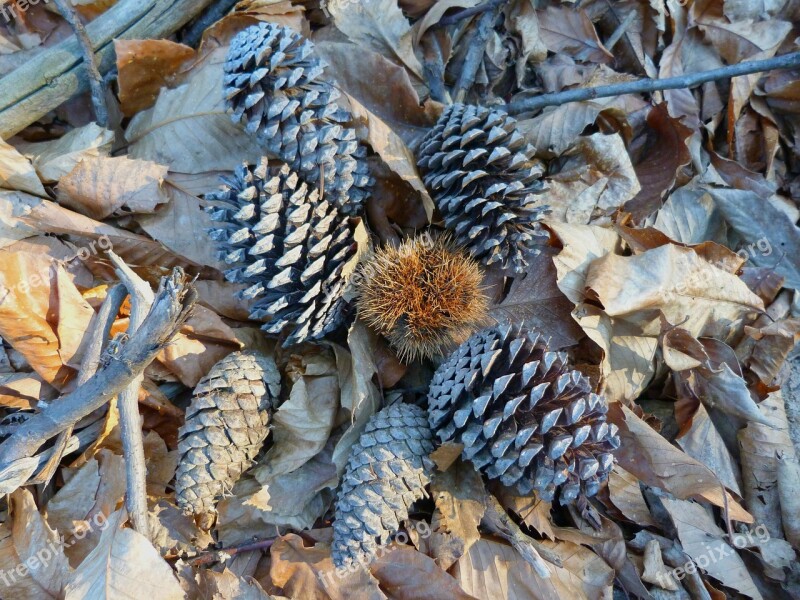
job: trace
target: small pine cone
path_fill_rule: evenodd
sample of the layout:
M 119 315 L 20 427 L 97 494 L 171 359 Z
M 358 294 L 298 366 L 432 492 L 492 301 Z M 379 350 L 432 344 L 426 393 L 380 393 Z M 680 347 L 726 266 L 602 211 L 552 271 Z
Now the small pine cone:
M 216 501 L 233 486 L 245 470 L 249 468 L 268 435 L 271 411 L 280 394 L 280 375 L 273 358 L 254 352 L 234 352 L 215 364 L 210 371 L 197 385 L 190 405 L 186 411 L 185 423 L 179 430 L 178 448 L 180 457 L 176 477 L 176 497 L 178 506 L 186 512 L 197 514 L 213 513 Z
M 346 302 L 342 299 L 347 283 L 344 273 L 345 264 L 356 256 L 357 246 L 354 236 L 357 220 L 340 214 L 334 205 L 320 200 L 316 189 L 311 190 L 284 164 L 280 169 L 269 168 L 265 157 L 253 171 L 245 165 L 238 168 L 232 178 L 225 178 L 221 192 L 207 195 L 207 199 L 219 203 L 208 208 L 212 219 L 222 225 L 210 231 L 210 237 L 219 244 L 221 259 L 231 267 L 225 274 L 228 281 L 249 284 L 240 297 L 256 300 L 251 309 L 251 319 L 268 322 L 262 327 L 267 333 L 278 334 L 286 329 L 292 332 L 284 342 L 285 347 L 308 340 L 321 338 L 341 324 L 346 316 Z
M 267 152 L 287 163 L 311 184 L 318 186 L 321 173 L 324 180 L 324 197 L 332 199 L 343 213 L 360 214 L 372 182 L 368 172 L 365 147 L 359 145 L 353 128 L 348 126 L 353 116 L 336 104 L 341 94 L 331 83 L 322 79 L 325 63 L 315 56 L 312 43 L 287 27 L 265 22 L 247 28 L 232 39 L 225 67 L 224 94 L 234 122 L 244 124 L 248 132 L 256 134 Z
M 405 241 L 398 247 L 389 246 L 379 250 L 362 267 L 359 288 L 358 307 L 361 318 L 375 330 L 386 337 L 402 359 L 430 358 L 448 353 L 488 321 L 488 300 L 482 288 L 483 274 L 480 265 L 446 236 L 432 238 L 427 233 Z
M 504 486 L 515 486 L 524 496 L 535 490 L 545 501 L 553 501 L 557 491 L 561 504 L 573 502 L 580 496 L 593 497 L 607 477 L 614 463 L 613 452 L 620 444 L 616 425 L 606 423 L 607 401 L 593 392 L 588 379 L 578 371 L 570 369 L 565 353 L 548 351 L 547 343 L 539 333 L 504 325 L 477 332 L 443 363 L 433 376 L 428 397 L 430 426 L 443 442 L 455 442 L 465 445 L 462 456 L 491 479 L 499 479 Z
M 338 569 L 356 563 L 369 563 L 375 556 L 377 549 L 390 541 L 390 536 L 399 530 L 401 522 L 408 518 L 409 506 L 426 495 L 425 489 L 434 465 L 428 456 L 433 450 L 432 436 L 424 409 L 411 404 L 394 404 L 372 416 L 359 440 L 352 449 L 336 502 L 332 556 L 335 565 Z
M 458 242 L 470 250 L 477 259 L 487 265 L 496 264 L 506 272 L 522 273 L 528 264 L 525 256 L 538 254 L 536 246 L 549 238 L 538 223 L 547 211 L 547 207 L 538 205 L 536 194 L 542 191 L 540 164 L 533 158 L 534 150 L 516 130 L 516 120 L 501 111 L 469 105 L 455 104 L 447 107 L 434 127 L 422 141 L 418 155 L 418 165 L 448 229 L 454 231 Z

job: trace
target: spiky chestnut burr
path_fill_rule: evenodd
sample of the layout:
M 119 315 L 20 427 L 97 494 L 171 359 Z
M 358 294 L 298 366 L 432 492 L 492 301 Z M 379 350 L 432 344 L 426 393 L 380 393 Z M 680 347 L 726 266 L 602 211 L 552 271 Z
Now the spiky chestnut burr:
M 360 439 L 352 448 L 336 501 L 332 558 L 337 569 L 355 563 L 369 563 L 375 556 L 378 547 L 389 543 L 391 535 L 398 531 L 402 522 L 408 518 L 409 506 L 426 495 L 425 489 L 434 465 L 428 456 L 433 450 L 432 436 L 424 409 L 411 404 L 395 404 L 383 409 L 370 418 Z
M 547 343 L 539 333 L 509 325 L 500 325 L 476 333 L 445 361 L 434 374 L 428 396 L 430 426 L 442 442 L 456 442 L 464 445 L 462 456 L 488 477 L 508 486 L 516 486 L 520 493 L 527 494 L 535 490 L 543 500 L 552 501 L 557 494 L 562 505 L 573 502 L 580 496 L 593 497 L 607 477 L 614 463 L 613 452 L 620 444 L 616 426 L 606 422 L 607 403 L 604 398 L 592 392 L 589 380 L 578 371 L 570 368 L 565 353 L 548 351 Z
M 361 318 L 376 331 L 385 336 L 403 360 L 438 356 L 447 352 L 468 338 L 470 334 L 487 322 L 488 300 L 482 289 L 482 272 L 477 262 L 445 236 L 434 237 L 424 234 L 405 241 L 398 247 L 385 247 L 377 251 L 372 259 L 365 261 L 362 267 L 357 305 Z
M 534 150 L 516 130 L 516 120 L 501 111 L 471 105 L 455 104 L 446 107 L 438 122 L 422 141 L 418 153 L 418 166 L 448 229 L 455 233 L 457 241 L 487 266 L 496 265 L 510 274 L 524 272 L 527 266 L 526 256 L 537 254 L 537 245 L 549 239 L 538 223 L 548 209 L 540 204 L 537 195 L 544 189 L 541 182 L 542 168 L 534 158 Z
M 285 346 L 323 337 L 343 322 L 346 302 L 341 298 L 346 286 L 345 266 L 358 253 L 354 234 L 357 221 L 339 213 L 336 206 L 320 199 L 316 189 L 311 189 L 285 165 L 280 168 L 270 168 L 265 157 L 255 169 L 240 166 L 231 178 L 225 178 L 222 190 L 206 196 L 214 205 L 207 209 L 212 219 L 220 225 L 209 233 L 220 249 L 220 257 L 230 268 L 225 273 L 227 280 L 250 285 L 240 295 L 246 299 L 257 299 L 251 309 L 251 319 L 267 322 L 262 329 L 273 334 L 289 331 Z
M 349 214 L 360 214 L 372 183 L 365 160 L 367 150 L 357 142 L 354 128 L 350 126 L 352 115 L 337 104 L 340 94 L 336 88 L 323 78 L 325 62 L 315 56 L 312 43 L 288 27 L 266 22 L 248 27 L 233 38 L 225 65 L 224 94 L 234 122 L 244 124 L 248 132 L 256 134 L 268 153 L 285 162 L 311 184 L 318 187 L 322 178 L 325 198 L 337 204 L 340 211 Z
M 280 375 L 272 357 L 254 352 L 234 352 L 215 364 L 207 375 L 196 386 L 190 406 L 186 410 L 185 424 L 179 429 L 178 451 L 180 456 L 176 476 L 176 497 L 178 506 L 186 512 L 199 515 L 213 512 L 217 500 L 229 491 L 245 470 L 249 468 L 268 435 L 271 411 L 280 394 Z

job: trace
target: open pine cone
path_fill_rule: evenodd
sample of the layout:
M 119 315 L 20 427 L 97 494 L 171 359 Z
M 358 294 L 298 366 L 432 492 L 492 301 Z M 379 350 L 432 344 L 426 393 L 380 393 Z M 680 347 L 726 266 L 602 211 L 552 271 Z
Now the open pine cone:
M 352 120 L 351 114 L 337 105 L 339 91 L 323 78 L 325 63 L 314 55 L 312 43 L 288 27 L 265 22 L 247 28 L 233 38 L 225 65 L 224 94 L 234 121 L 245 125 L 248 131 L 257 135 L 267 152 L 285 162 L 314 186 L 318 185 L 321 177 L 324 181 L 323 197 L 336 203 L 340 211 L 349 214 L 360 214 L 372 182 L 365 162 L 366 150 L 357 141 L 354 129 L 348 125 Z
M 549 238 L 538 223 L 548 209 L 538 203 L 537 195 L 543 188 L 541 183 L 542 167 L 533 157 L 534 150 L 516 130 L 516 120 L 501 111 L 471 105 L 455 104 L 447 107 L 434 127 L 422 141 L 418 154 L 418 166 L 442 216 L 446 227 L 454 232 L 459 243 L 470 250 L 475 257 L 486 265 L 496 265 L 511 273 L 523 273 L 527 265 L 526 255 L 537 253 L 537 245 Z
M 281 378 L 273 358 L 254 352 L 235 352 L 220 360 L 197 385 L 190 405 L 186 411 L 185 423 L 179 430 L 178 452 L 180 456 L 176 477 L 176 497 L 178 505 L 185 511 L 195 514 L 212 513 L 217 500 L 229 490 L 250 465 L 261 448 L 268 434 L 271 411 L 280 394 Z
M 502 324 L 476 333 L 444 362 L 434 374 L 428 394 L 430 425 L 442 442 L 456 442 L 464 445 L 462 456 L 491 479 L 498 479 L 503 485 L 514 486 L 525 496 L 534 490 L 546 501 L 552 501 L 557 493 L 561 504 L 573 502 L 580 496 L 590 497 L 595 495 L 614 464 L 613 452 L 620 444 L 616 426 L 606 422 L 607 402 L 592 391 L 589 380 L 577 370 L 570 370 L 565 353 L 548 351 L 547 344 L 539 333 Z
M 335 506 L 334 536 L 332 546 L 332 557 L 337 569 L 359 562 L 368 564 L 375 556 L 378 547 L 388 544 L 391 535 L 399 530 L 401 522 L 407 519 L 409 506 L 426 495 L 425 487 L 428 483 L 433 464 L 428 456 L 433 450 L 432 436 L 424 409 L 411 404 L 396 404 L 385 408 L 370 418 L 359 440 L 352 448 Z
M 224 179 L 225 184 L 220 192 L 207 195 L 207 199 L 217 203 L 208 209 L 212 219 L 221 225 L 210 231 L 210 237 L 219 244 L 222 260 L 231 267 L 226 273 L 227 280 L 250 285 L 241 295 L 247 299 L 257 299 L 251 310 L 251 319 L 269 322 L 262 327 L 267 333 L 277 334 L 288 328 L 291 333 L 284 342 L 285 346 L 323 337 L 343 322 L 346 302 L 341 298 L 347 284 L 344 273 L 345 264 L 356 256 L 357 246 L 354 235 L 357 220 L 341 215 L 336 207 L 327 201 L 320 201 L 317 190 L 308 188 L 288 167 L 269 168 L 265 157 L 253 171 L 245 165 L 238 168 L 233 177 Z

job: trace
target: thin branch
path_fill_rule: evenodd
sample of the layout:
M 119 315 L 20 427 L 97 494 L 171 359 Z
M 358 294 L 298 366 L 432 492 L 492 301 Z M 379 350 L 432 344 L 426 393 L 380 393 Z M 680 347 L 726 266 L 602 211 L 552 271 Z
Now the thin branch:
M 109 125 L 109 113 L 106 101 L 106 92 L 104 82 L 97 63 L 92 42 L 74 7 L 69 0 L 53 0 L 63 18 L 69 23 L 77 38 L 88 74 L 89 85 L 97 123 L 106 129 Z
M 444 17 L 436 24 L 432 27 L 445 27 L 456 23 L 471 16 L 491 10 L 507 2 L 507 0 L 490 0 L 487 2 L 477 6 L 465 9 L 455 14 Z
M 484 58 L 486 46 L 489 36 L 489 32 L 493 25 L 496 17 L 496 12 L 494 8 L 483 14 L 479 20 L 472 36 L 468 43 L 468 49 L 462 67 L 461 73 L 453 94 L 454 98 L 456 102 L 463 102 L 467 93 L 474 83 L 477 72 Z
M 143 438 L 138 407 L 138 397 L 144 375 L 138 374 L 118 397 L 118 405 L 120 416 L 120 425 L 126 473 L 126 506 L 133 528 L 149 539 L 149 527 L 147 516 L 146 471 Z M 131 298 L 131 311 L 127 333 L 130 337 L 141 327 L 154 301 L 154 295 L 148 284 L 132 271 L 117 254 L 109 250 L 108 255 L 120 280 L 127 288 Z
M 440 46 L 434 38 L 435 36 L 432 32 L 428 32 L 421 41 L 421 45 L 423 52 L 423 75 L 430 91 L 430 95 L 433 100 L 445 103 L 449 102 L 449 95 L 445 87 L 444 80 L 445 69 Z
M 192 285 L 188 283 L 182 269 L 176 268 L 170 276 L 163 278 L 154 303 L 143 324 L 130 338 L 120 351 L 91 378 L 73 392 L 52 403 L 20 425 L 14 434 L 0 444 L 0 471 L 17 461 L 30 457 L 49 439 L 111 400 L 125 389 L 135 377 L 141 374 L 174 335 L 188 316 L 198 296 Z
M 691 88 L 712 81 L 721 80 L 754 73 L 800 67 L 800 51 L 769 59 L 744 62 L 712 70 L 693 73 L 681 76 L 662 79 L 645 78 L 624 83 L 585 88 L 579 88 L 561 92 L 540 95 L 509 103 L 506 110 L 511 114 L 535 111 L 548 106 L 555 106 L 575 102 L 634 93 L 647 93 L 666 90 Z
M 125 285 L 119 284 L 109 290 L 97 314 L 94 319 L 89 337 L 89 344 L 84 354 L 80 370 L 76 379 L 76 386 L 83 385 L 96 373 L 105 343 L 109 338 L 111 328 L 127 294 Z M 67 445 L 74 427 L 71 425 L 60 433 L 53 447 L 50 459 L 45 466 L 37 475 L 34 482 L 46 485 L 50 480 L 67 449 Z
M 191 566 L 200 566 L 222 561 L 241 553 L 259 550 L 265 550 L 270 548 L 274 543 L 277 538 L 270 538 L 253 542 L 249 542 L 234 546 L 204 553 L 191 561 Z
M 192 22 L 187 25 L 181 37 L 181 43 L 195 48 L 200 42 L 205 31 L 212 25 L 224 17 L 236 4 L 240 0 L 217 0 L 214 4 L 207 9 Z

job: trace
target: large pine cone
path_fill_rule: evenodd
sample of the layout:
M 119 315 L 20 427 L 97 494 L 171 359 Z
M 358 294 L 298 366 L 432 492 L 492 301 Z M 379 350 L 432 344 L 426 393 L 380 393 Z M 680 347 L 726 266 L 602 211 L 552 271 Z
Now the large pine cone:
M 424 409 L 410 404 L 394 404 L 376 413 L 368 422 L 359 442 L 353 445 L 336 503 L 332 557 L 337 568 L 348 566 L 355 562 L 368 564 L 375 556 L 378 547 L 389 543 L 391 535 L 398 531 L 401 522 L 407 519 L 409 506 L 426 495 L 425 489 L 434 465 L 427 456 L 433 451 L 432 436 Z
M 430 425 L 443 442 L 456 442 L 464 445 L 463 458 L 470 461 L 490 479 L 499 479 L 502 484 L 516 487 L 524 496 L 534 490 L 546 501 L 553 501 L 557 491 L 561 504 L 571 503 L 581 495 L 588 497 L 595 495 L 614 464 L 613 452 L 620 444 L 616 425 L 606 423 L 607 404 L 604 398 L 593 393 L 588 379 L 578 371 L 569 369 L 565 353 L 548 351 L 547 344 L 539 333 L 504 325 L 477 332 L 443 363 L 433 376 L 428 395 Z
M 527 265 L 526 256 L 537 254 L 537 245 L 548 239 L 538 222 L 547 211 L 547 207 L 538 205 L 537 195 L 543 188 L 540 179 L 543 169 L 533 157 L 534 150 L 516 130 L 516 120 L 500 111 L 470 105 L 456 104 L 447 107 L 434 127 L 422 141 L 418 155 L 418 165 L 447 227 L 455 232 L 457 240 L 486 265 L 497 265 L 506 272 L 523 273 Z
M 267 152 L 287 163 L 311 184 L 318 186 L 321 174 L 324 180 L 324 197 L 332 199 L 346 214 L 359 214 L 366 199 L 371 182 L 365 160 L 366 149 L 359 145 L 353 128 L 347 125 L 353 120 L 351 114 L 337 105 L 340 93 L 331 83 L 322 79 L 325 63 L 314 55 L 312 43 L 287 27 L 271 23 L 261 23 L 246 29 L 233 38 L 225 65 L 224 90 L 227 105 L 235 122 L 244 124 L 248 131 L 257 135 Z
M 258 298 L 251 310 L 251 319 L 269 322 L 262 327 L 267 333 L 277 334 L 288 328 L 292 332 L 285 341 L 284 346 L 322 337 L 341 324 L 345 315 L 346 302 L 341 298 L 347 283 L 343 272 L 346 264 L 357 254 L 357 244 L 354 237 L 356 221 L 340 214 L 335 205 L 320 200 L 316 189 L 311 190 L 287 167 L 269 168 L 265 157 L 253 171 L 245 165 L 238 168 L 232 178 L 226 178 L 221 192 L 207 195 L 207 199 L 220 203 L 208 209 L 212 219 L 222 226 L 209 232 L 220 247 L 222 260 L 232 268 L 226 271 L 228 281 L 250 284 L 241 294 L 246 299 Z
M 254 352 L 235 352 L 218 362 L 196 387 L 191 403 L 186 412 L 185 423 L 179 430 L 178 447 L 180 458 L 176 476 L 176 497 L 178 505 L 186 512 L 201 514 L 213 512 L 216 501 L 225 493 L 229 491 L 245 470 L 249 468 L 268 435 L 270 415 L 280 393 L 280 375 L 273 358 Z

